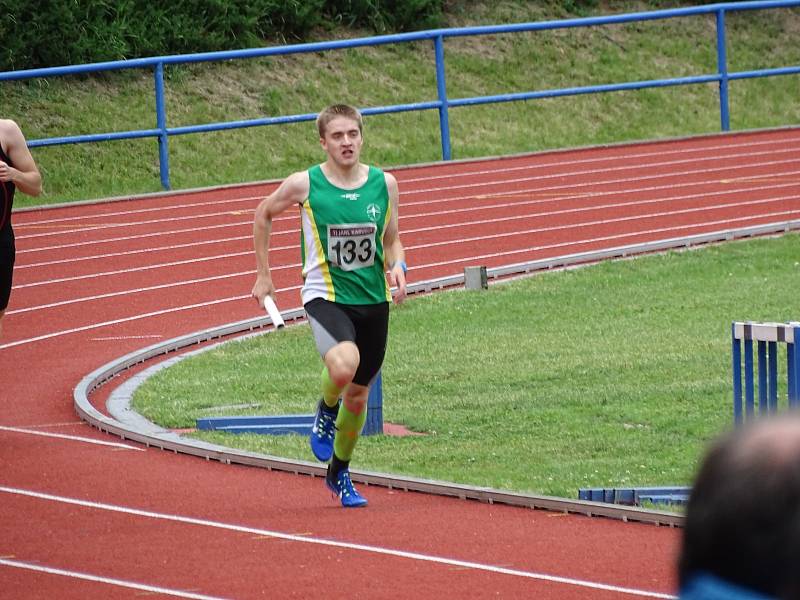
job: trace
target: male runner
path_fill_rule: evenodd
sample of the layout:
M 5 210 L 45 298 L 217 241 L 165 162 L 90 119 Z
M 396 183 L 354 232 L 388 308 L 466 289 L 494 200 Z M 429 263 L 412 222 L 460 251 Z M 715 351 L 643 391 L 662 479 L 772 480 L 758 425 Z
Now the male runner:
M 401 303 L 406 295 L 406 263 L 398 227 L 399 190 L 394 176 L 360 162 L 363 127 L 361 114 L 351 106 L 337 104 L 322 110 L 317 119 L 320 142 L 327 155 L 325 162 L 289 176 L 274 192 L 260 203 L 255 213 L 254 230 L 257 276 L 251 295 L 263 306 L 266 295 L 274 296 L 275 290 L 271 277 L 268 256 L 272 219 L 293 204 L 299 204 L 301 212 L 303 277 L 302 300 L 319 351 L 325 365 L 322 374 L 322 397 L 318 405 L 310 441 L 312 452 L 321 462 L 329 462 L 326 484 L 346 508 L 364 506 L 368 501 L 353 487 L 349 472 L 349 463 L 366 418 L 369 388 L 379 373 L 385 355 L 391 294 L 384 271 L 388 268 L 390 284 L 397 287 L 394 302 Z
M 12 285 L 13 271 L 15 259 L 15 240 L 11 222 L 11 215 L 15 191 L 16 189 L 33 196 L 38 196 L 42 190 L 42 179 L 19 126 L 12 120 L 0 119 L 0 335 L 2 335 L 2 320 L 9 302 Z

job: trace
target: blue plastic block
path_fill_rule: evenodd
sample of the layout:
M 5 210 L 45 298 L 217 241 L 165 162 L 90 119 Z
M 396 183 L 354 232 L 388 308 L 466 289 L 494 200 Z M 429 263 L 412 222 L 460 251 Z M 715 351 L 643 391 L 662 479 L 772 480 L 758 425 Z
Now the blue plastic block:
M 645 497 L 661 497 L 674 496 L 678 497 L 683 496 L 688 497 L 691 488 L 684 486 L 654 486 L 652 487 L 644 487 L 636 488 L 635 499 L 635 504 L 639 506 Z
M 613 496 L 613 503 L 617 504 L 628 505 L 634 505 L 635 501 L 635 490 L 632 488 L 615 488 Z
M 314 415 L 276 415 L 274 416 L 239 416 L 217 417 L 202 418 L 196 420 L 196 428 L 200 430 L 241 429 L 247 427 L 254 427 L 258 428 L 266 426 L 287 425 L 306 425 L 310 428 L 312 426 Z
M 268 434 L 276 435 L 295 434 L 306 435 L 310 434 L 312 427 L 312 423 L 290 422 L 284 423 L 270 423 L 259 425 L 249 425 L 222 427 L 216 430 L 234 433 L 245 433 Z
M 650 503 L 656 505 L 662 504 L 673 505 L 677 504 L 682 505 L 687 503 L 689 498 L 688 494 L 644 494 L 639 496 L 639 500 L 636 505 L 641 505 L 645 503 Z
M 578 499 L 591 501 L 634 506 L 638 506 L 644 500 L 654 503 L 685 503 L 688 499 L 690 488 L 683 486 L 655 486 L 651 487 L 609 488 L 579 488 Z

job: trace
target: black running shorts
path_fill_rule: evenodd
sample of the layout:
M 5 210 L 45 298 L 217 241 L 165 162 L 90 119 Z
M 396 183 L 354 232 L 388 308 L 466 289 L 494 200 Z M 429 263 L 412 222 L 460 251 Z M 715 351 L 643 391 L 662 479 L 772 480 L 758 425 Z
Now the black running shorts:
M 384 303 L 364 305 L 350 305 L 340 304 L 317 298 L 307 303 L 304 307 L 310 323 L 318 351 L 322 357 L 334 346 L 342 342 L 349 341 L 356 344 L 360 355 L 360 362 L 353 380 L 357 385 L 368 386 L 375 380 L 381 368 L 385 354 L 388 334 L 389 308 L 388 302 Z
M 12 284 L 13 270 L 15 259 L 15 247 L 13 233 L 4 228 L 0 233 L 0 311 L 4 310 L 8 307 Z

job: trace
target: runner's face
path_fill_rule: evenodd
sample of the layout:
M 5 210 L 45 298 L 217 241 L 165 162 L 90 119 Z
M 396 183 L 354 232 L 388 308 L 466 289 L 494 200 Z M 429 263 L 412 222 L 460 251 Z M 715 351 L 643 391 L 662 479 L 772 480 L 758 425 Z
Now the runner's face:
M 342 166 L 349 166 L 358 163 L 363 142 L 357 121 L 341 116 L 333 119 L 327 124 L 325 135 L 320 141 L 322 146 L 333 161 Z

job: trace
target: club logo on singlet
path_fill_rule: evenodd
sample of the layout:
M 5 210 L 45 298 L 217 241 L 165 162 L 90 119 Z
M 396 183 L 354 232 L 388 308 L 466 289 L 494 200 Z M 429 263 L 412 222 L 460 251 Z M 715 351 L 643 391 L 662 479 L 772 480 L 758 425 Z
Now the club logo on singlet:
M 328 258 L 330 263 L 345 271 L 351 271 L 373 265 L 375 260 L 376 246 L 375 242 L 377 227 L 376 223 L 365 223 L 363 224 L 339 224 L 327 226 Z
M 381 215 L 381 209 L 377 204 L 371 203 L 366 207 L 366 213 L 369 219 L 373 222 L 377 222 Z

